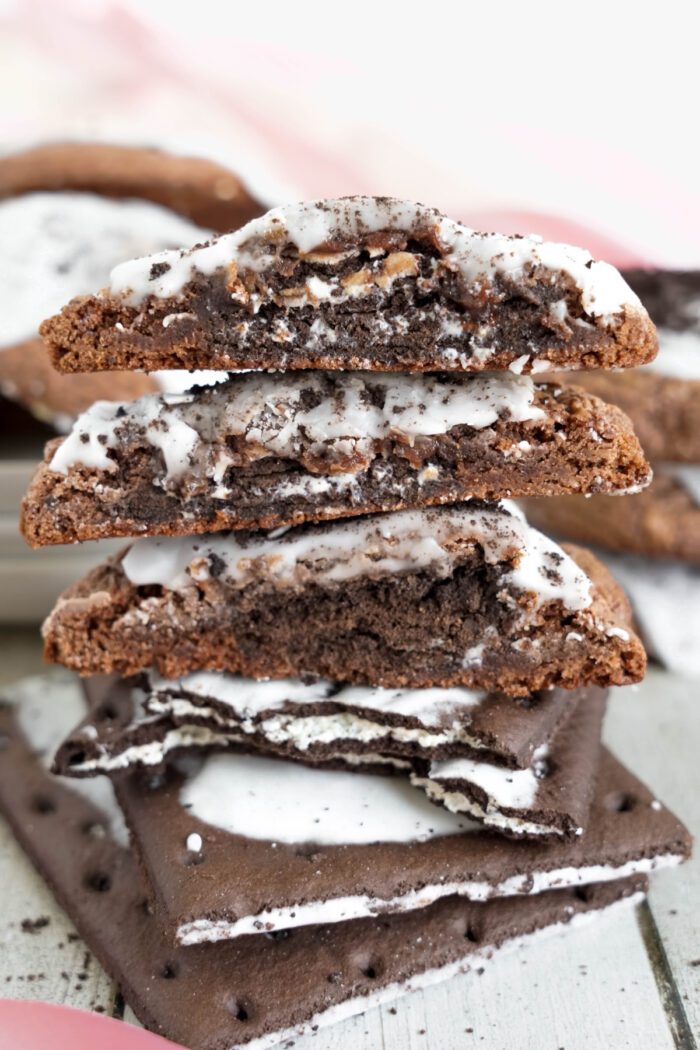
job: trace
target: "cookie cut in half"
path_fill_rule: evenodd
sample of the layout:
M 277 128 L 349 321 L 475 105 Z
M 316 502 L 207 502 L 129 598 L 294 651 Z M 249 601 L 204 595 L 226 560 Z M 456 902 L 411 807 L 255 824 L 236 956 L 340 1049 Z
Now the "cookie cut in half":
M 74 300 L 40 328 L 58 370 L 69 372 L 123 368 L 286 369 L 313 368 L 394 371 L 475 371 L 510 368 L 518 373 L 558 368 L 631 367 L 653 359 L 657 346 L 654 327 L 638 298 L 612 266 L 595 260 L 584 250 L 539 239 L 476 232 L 420 204 L 383 197 L 354 197 L 278 207 L 237 231 L 206 244 L 146 257 L 114 268 L 108 288 L 93 296 Z
M 91 712 L 61 745 L 55 757 L 54 772 L 72 776 L 90 776 L 138 766 L 159 768 L 168 757 L 188 750 L 239 745 L 311 762 L 336 761 L 359 766 L 380 764 L 406 769 L 414 758 L 443 758 L 466 755 L 514 769 L 530 767 L 535 754 L 570 716 L 579 702 L 586 703 L 597 691 L 549 689 L 520 699 L 456 687 L 445 689 L 387 689 L 322 681 L 278 680 L 258 681 L 218 672 L 198 672 L 176 680 L 166 680 L 154 673 L 134 683 L 117 679 L 92 701 L 100 680 L 85 679 L 86 690 L 91 699 Z
M 248 373 L 188 394 L 150 396 L 129 404 L 98 402 L 79 418 L 68 437 L 51 443 L 24 502 L 23 532 L 32 545 L 145 534 L 185 535 L 229 529 L 262 528 L 476 498 L 626 491 L 643 486 L 652 475 L 629 423 L 620 411 L 588 396 L 507 373 L 480 375 L 382 375 L 374 373 L 297 372 L 282 376 Z
M 270 533 L 233 533 L 187 538 L 142 539 L 64 591 L 43 627 L 46 657 L 85 675 L 100 673 L 134 674 L 152 668 L 171 678 L 202 670 L 221 670 L 256 678 L 315 677 L 393 687 L 462 686 L 522 695 L 551 686 L 610 685 L 640 680 L 646 664 L 643 647 L 631 630 L 627 600 L 603 567 L 584 550 L 567 552 L 529 526 L 514 506 L 467 503 L 448 507 L 373 516 Z

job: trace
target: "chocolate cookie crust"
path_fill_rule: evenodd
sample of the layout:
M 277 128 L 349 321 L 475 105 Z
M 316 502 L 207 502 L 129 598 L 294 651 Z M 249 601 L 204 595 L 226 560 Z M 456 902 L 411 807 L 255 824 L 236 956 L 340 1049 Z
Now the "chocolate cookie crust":
M 23 504 L 22 531 L 32 546 L 118 536 L 151 535 L 188 535 L 225 529 L 263 528 L 477 498 L 613 491 L 644 486 L 650 470 L 624 414 L 576 390 L 531 383 L 530 378 L 511 376 L 401 377 L 401 384 L 367 373 L 311 373 L 289 380 L 247 374 L 183 397 L 153 396 L 131 405 L 97 405 L 77 421 L 67 441 L 51 443 Z M 309 434 L 316 414 L 321 413 L 318 438 Z M 460 401 L 463 423 L 450 424 Z
M 132 674 L 154 667 L 171 679 L 197 670 L 225 670 L 255 678 L 318 677 L 393 686 L 457 685 L 522 695 L 551 686 L 608 685 L 640 680 L 646 663 L 642 646 L 631 632 L 627 600 L 600 564 L 587 552 L 574 550 L 576 561 L 506 510 L 469 505 L 379 516 L 338 524 L 300 527 L 279 538 L 243 533 L 198 541 L 144 540 L 88 574 L 64 593 L 44 625 L 45 657 L 85 674 L 108 673 Z
M 521 373 L 549 368 L 627 367 L 650 361 L 656 351 L 656 336 L 645 310 L 617 272 L 579 249 L 523 238 L 476 233 L 424 206 L 390 199 L 357 197 L 288 206 L 271 212 L 228 237 L 181 253 L 163 253 L 115 269 L 109 289 L 100 296 L 76 299 L 41 327 L 57 369 L 69 372 L 122 368 L 295 369 L 299 368 L 372 369 L 383 371 L 478 371 L 511 367 Z
M 79 142 L 57 142 L 44 144 L 0 159 L 0 199 L 37 191 L 69 191 L 94 193 L 106 197 L 148 200 L 166 207 L 203 227 L 219 232 L 236 229 L 263 213 L 265 208 L 248 190 L 236 174 L 218 163 L 197 157 L 180 156 L 155 148 Z
M 525 501 L 528 516 L 534 524 L 561 537 L 613 551 L 674 559 L 700 566 L 700 506 L 682 483 L 671 472 L 672 466 L 655 468 L 653 482 L 647 490 L 635 496 L 612 499 L 595 496 L 587 500 L 566 496 L 549 499 L 532 499 Z

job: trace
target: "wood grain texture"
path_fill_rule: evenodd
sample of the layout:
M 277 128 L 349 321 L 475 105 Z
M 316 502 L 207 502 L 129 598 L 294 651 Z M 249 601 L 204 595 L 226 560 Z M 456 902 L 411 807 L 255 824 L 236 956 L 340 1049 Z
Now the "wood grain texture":
M 606 722 L 605 738 L 620 758 L 642 775 L 650 787 L 689 827 L 696 840 L 694 855 L 681 869 L 661 872 L 653 878 L 649 900 L 649 910 L 658 938 L 655 948 L 648 938 L 648 948 L 663 987 L 663 975 L 659 970 L 666 962 L 676 993 L 667 1003 L 670 1020 L 677 1034 L 676 1045 L 682 1050 L 690 1050 L 700 1042 L 700 845 L 700 682 L 652 669 L 641 686 L 615 690 Z
M 700 872 L 697 860 L 680 869 L 655 876 L 649 907 L 610 914 L 587 927 L 531 942 L 486 966 L 482 974 L 468 974 L 308 1037 L 295 1040 L 295 1050 L 532 1050 L 578 1050 L 652 1047 L 656 1050 L 693 1050 L 700 1031 L 700 966 L 692 965 L 700 956 L 699 908 Z M 6 827 L 0 824 L 0 879 L 4 889 L 0 923 L 0 996 L 44 999 L 108 1012 L 134 1022 L 133 1014 L 116 998 L 116 990 L 92 959 L 86 964 L 86 948 L 70 936 L 72 929 L 20 852 Z M 609 743 L 697 833 L 700 829 L 697 762 L 700 713 L 697 686 L 655 670 L 640 688 L 616 691 L 605 731 Z M 0 644 L 0 663 L 17 675 L 39 672 L 39 648 L 30 636 L 15 632 Z M 22 932 L 21 920 L 48 917 L 50 922 L 33 933 Z

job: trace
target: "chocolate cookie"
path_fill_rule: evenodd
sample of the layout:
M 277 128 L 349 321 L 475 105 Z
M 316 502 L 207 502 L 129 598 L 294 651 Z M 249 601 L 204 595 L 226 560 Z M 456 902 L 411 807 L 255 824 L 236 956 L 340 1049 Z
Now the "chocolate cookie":
M 524 695 L 555 684 L 570 688 L 638 681 L 646 666 L 643 648 L 631 632 L 627 600 L 597 561 L 581 550 L 573 557 L 530 527 L 514 508 L 468 502 L 451 507 L 379 515 L 322 525 L 304 525 L 282 533 L 233 533 L 191 538 L 144 539 L 95 569 L 65 592 L 43 626 L 46 658 L 86 674 L 118 672 L 127 675 L 154 667 L 169 678 L 200 670 L 223 670 L 259 678 L 308 676 L 394 687 L 459 686 Z
M 67 439 L 51 444 L 24 502 L 22 531 L 32 545 L 145 534 L 187 535 L 231 528 L 272 528 L 288 524 L 476 498 L 627 490 L 644 484 L 651 473 L 627 420 L 618 410 L 564 388 L 534 384 L 530 377 L 509 374 L 440 376 L 363 373 L 301 372 L 281 376 L 253 373 L 235 376 L 216 386 L 178 396 L 151 396 L 130 404 L 97 403 L 77 421 Z
M 58 749 L 53 771 L 70 776 L 89 776 L 137 766 L 159 767 L 172 754 L 195 748 L 243 744 L 312 762 L 344 758 L 354 764 L 367 765 L 386 759 L 389 766 L 407 766 L 412 759 L 467 755 L 510 768 L 528 768 L 537 749 L 546 744 L 579 703 L 587 703 L 597 691 L 546 690 L 521 699 L 463 689 L 390 690 L 321 681 L 257 681 L 215 672 L 199 672 L 171 682 L 154 674 L 137 683 L 116 680 L 104 694 L 100 689 L 90 713 Z M 96 687 L 89 678 L 85 685 L 91 695 Z
M 655 468 L 653 482 L 647 490 L 635 496 L 612 499 L 596 496 L 586 500 L 570 496 L 525 501 L 526 512 L 533 523 L 562 537 L 614 551 L 676 559 L 700 565 L 700 467 L 683 464 L 665 464 Z
M 632 270 L 623 274 L 641 298 L 658 328 L 659 352 L 655 360 L 638 371 L 622 374 L 594 372 L 576 377 L 575 382 L 597 396 L 622 408 L 632 420 L 637 434 L 647 454 L 652 460 L 700 463 L 700 271 Z
M 481 966 L 500 949 L 514 948 L 537 930 L 577 925 L 619 902 L 640 900 L 648 887 L 644 875 L 572 889 L 555 889 L 529 897 L 514 897 L 482 903 L 449 896 L 427 908 L 398 915 L 386 915 L 192 947 L 174 947 L 158 913 L 149 906 L 133 854 L 113 839 L 102 808 L 50 776 L 33 756 L 14 721 L 11 707 L 0 710 L 0 729 L 4 746 L 0 772 L 0 808 L 11 824 L 20 843 L 75 924 L 84 941 L 118 985 L 126 1001 L 146 1027 L 195 1050 L 217 1050 L 234 1045 L 271 1046 L 457 974 Z
M 657 346 L 653 325 L 638 299 L 613 267 L 594 261 L 584 250 L 547 243 L 537 238 L 479 234 L 421 205 L 387 198 L 355 197 L 290 205 L 275 209 L 233 234 L 192 249 L 164 253 L 116 267 L 103 294 L 75 300 L 41 327 L 57 368 L 65 372 L 128 368 L 290 369 L 313 368 L 395 371 L 477 371 L 509 368 L 520 373 L 553 368 L 628 367 L 652 360 Z

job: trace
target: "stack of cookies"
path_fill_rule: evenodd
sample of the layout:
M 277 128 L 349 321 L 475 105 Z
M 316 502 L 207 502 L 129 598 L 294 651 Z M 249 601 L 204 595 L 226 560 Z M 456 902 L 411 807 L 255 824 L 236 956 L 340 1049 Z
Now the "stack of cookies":
M 612 552 L 604 558 L 628 590 L 648 650 L 670 670 L 700 676 L 697 640 L 700 633 L 700 498 L 700 271 L 630 270 L 624 275 L 646 305 L 657 327 L 660 346 L 658 356 L 642 368 L 621 373 L 591 372 L 581 376 L 581 386 L 626 411 L 654 468 L 654 482 L 637 498 L 610 502 L 596 497 L 585 503 L 565 496 L 551 501 L 534 500 L 526 508 L 533 521 L 561 535 Z
M 0 769 L 0 805 L 82 933 L 144 1023 L 190 1047 L 268 1046 L 472 967 L 534 932 L 580 920 L 645 893 L 647 872 L 688 856 L 689 836 L 677 819 L 600 744 L 607 687 L 640 680 L 646 661 L 623 594 L 603 566 L 583 548 L 560 547 L 530 526 L 510 498 L 632 491 L 648 484 L 650 470 L 626 416 L 587 392 L 533 380 L 543 370 L 642 365 L 656 354 L 655 327 L 616 270 L 569 246 L 473 232 L 420 205 L 384 198 L 353 198 L 280 208 L 211 243 L 118 266 L 106 291 L 74 301 L 41 327 L 55 365 L 63 373 L 109 369 L 217 369 L 232 373 L 221 385 L 121 404 L 99 402 L 80 417 L 68 437 L 51 441 L 24 503 L 23 533 L 34 546 L 119 536 L 138 538 L 63 594 L 43 627 L 47 657 L 88 678 L 81 719 L 55 753 L 56 780 L 31 755 L 31 729 L 2 714 L 7 743 Z M 110 820 L 83 791 L 110 776 L 119 806 Z M 54 700 L 76 710 L 74 683 Z M 122 814 L 130 831 L 130 845 L 118 841 Z

